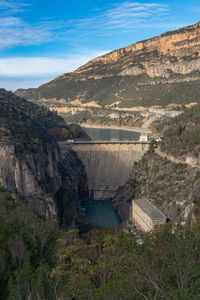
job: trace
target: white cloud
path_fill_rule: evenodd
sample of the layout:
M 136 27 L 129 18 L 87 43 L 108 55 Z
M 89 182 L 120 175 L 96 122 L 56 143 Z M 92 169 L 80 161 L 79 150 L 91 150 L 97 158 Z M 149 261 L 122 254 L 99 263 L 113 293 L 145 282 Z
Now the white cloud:
M 53 35 L 50 29 L 44 28 L 41 26 L 31 26 L 22 22 L 22 20 L 15 18 L 15 26 L 14 25 L 6 25 L 5 21 L 0 27 L 0 48 L 3 48 L 17 46 L 35 45 L 45 42 L 43 41 L 47 42 L 53 39 Z M 9 18 L 10 22 L 14 21 L 14 19 Z
M 96 31 L 100 30 L 101 32 L 103 31 L 122 30 L 126 29 L 132 30 L 136 28 L 143 27 L 144 24 L 151 24 L 153 27 L 156 22 L 161 22 L 165 16 L 169 16 L 169 7 L 167 4 L 157 3 L 149 3 L 130 1 L 129 1 L 119 4 L 112 8 L 100 14 L 99 14 L 92 18 L 87 19 L 75 20 L 78 24 L 76 27 L 81 30 L 87 30 L 88 27 Z
M 0 0 L 0 48 L 6 48 L 18 46 L 36 45 L 41 44 L 45 42 L 48 42 L 57 38 L 57 32 L 62 29 L 66 25 L 61 21 L 57 21 L 57 22 L 41 20 L 34 24 L 28 23 L 24 21 L 24 19 L 18 16 L 18 13 L 24 11 L 30 4 L 24 1 L 19 1 L 7 0 L 9 1 Z
M 104 54 L 108 51 L 101 52 L 97 51 L 93 51 L 86 55 L 69 55 L 68 58 L 61 58 L 39 57 L 24 57 L 8 58 L 0 59 L 0 87 L 5 88 L 12 90 L 19 88 L 25 88 L 36 87 L 51 80 L 60 75 L 64 73 L 70 72 L 94 58 Z
M 22 1 L 18 0 L 20 1 L 6 0 L 0 0 L 0 9 L 2 13 L 2 14 L 6 15 L 7 14 L 15 14 L 24 10 L 24 8 L 30 5 L 29 3 Z
M 18 46 L 37 45 L 58 39 L 74 39 L 74 35 L 76 34 L 76 39 L 80 37 L 85 37 L 89 35 L 107 35 L 115 33 L 122 33 L 124 30 L 129 31 L 144 27 L 144 25 L 159 26 L 164 20 L 163 18 L 169 14 L 169 8 L 167 4 L 157 3 L 152 2 L 150 3 L 131 1 L 116 4 L 104 11 L 94 13 L 94 17 L 88 19 L 66 20 L 47 21 L 41 20 L 34 24 L 28 23 L 16 14 L 19 12 L 26 9 L 26 6 L 31 4 L 26 1 L 0 0 L 0 11 L 1 15 L 0 20 L 0 48 L 5 48 Z
M 106 53 L 106 51 L 95 51 L 86 55 L 70 55 L 66 58 L 61 58 L 39 57 L 24 57 L 8 58 L 0 59 L 0 76 L 12 77 L 15 76 L 19 77 L 24 76 L 39 76 L 49 74 L 60 74 L 70 72 L 92 59 L 98 56 L 102 55 Z

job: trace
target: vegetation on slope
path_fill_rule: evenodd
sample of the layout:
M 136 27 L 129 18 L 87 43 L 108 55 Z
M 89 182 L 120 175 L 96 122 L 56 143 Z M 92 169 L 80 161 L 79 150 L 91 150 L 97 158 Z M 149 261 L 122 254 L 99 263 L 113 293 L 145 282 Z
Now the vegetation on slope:
M 141 106 L 148 107 L 156 105 L 165 106 L 172 103 L 185 104 L 199 101 L 199 84 L 200 80 L 192 80 L 193 77 L 198 76 L 198 74 L 192 74 L 188 75 L 188 82 L 184 81 L 184 75 L 175 74 L 171 76 L 170 80 L 164 79 L 161 77 L 151 78 L 147 75 L 133 76 L 121 76 L 113 74 L 113 76 L 96 80 L 94 79 L 88 79 L 85 81 L 73 80 L 66 78 L 53 81 L 34 90 L 34 95 L 27 90 L 23 95 L 29 100 L 39 99 L 39 95 L 46 99 L 56 98 L 57 99 L 68 99 L 71 101 L 78 99 L 83 100 L 83 104 L 85 102 L 96 101 L 101 107 L 120 101 L 119 108 Z M 17 94 L 22 94 L 17 91 Z
M 54 291 L 51 285 L 51 279 L 48 275 L 49 270 L 51 269 L 55 261 L 55 255 L 54 257 L 56 239 L 58 238 L 59 230 L 55 220 L 51 219 L 45 220 L 41 219 L 31 210 L 11 197 L 9 193 L 4 189 L 0 187 L 0 299 L 19 300 L 32 299 L 51 299 L 51 295 Z M 41 297 L 37 298 L 37 294 Z
M 196 212 L 196 224 L 190 227 L 178 226 L 172 230 L 170 223 L 152 233 L 142 234 L 140 240 L 120 227 L 114 231 L 110 229 L 100 230 L 93 230 L 80 236 L 76 228 L 66 231 L 59 229 L 56 220 L 40 218 L 31 210 L 11 197 L 5 189 L 0 188 L 0 299 L 11 300 L 92 300 L 112 300 L 137 300 L 146 299 L 167 300 L 198 299 L 200 292 L 200 234 L 199 211 Z M 200 172 L 196 169 L 180 164 L 175 164 L 158 156 L 154 151 L 153 143 L 150 150 L 139 163 L 134 165 L 132 177 L 120 192 L 122 204 L 128 212 L 126 205 L 136 196 L 148 195 L 154 198 L 156 204 L 169 211 L 172 219 L 180 216 L 186 206 L 192 202 L 198 204 L 199 196 Z M 61 211 L 66 204 L 62 198 L 62 189 L 59 195 Z M 182 202 L 178 211 L 177 202 Z M 63 176 L 66 176 L 67 170 L 63 170 Z M 65 211 L 61 218 L 66 219 Z
M 191 211 L 193 203 L 200 207 L 199 194 L 200 196 L 200 171 L 196 168 L 192 168 L 186 164 L 177 164 L 161 157 L 153 151 L 150 151 L 145 154 L 140 162 L 134 164 L 131 177 L 125 185 L 119 189 L 119 193 L 115 200 L 115 204 L 123 220 L 128 219 L 131 202 L 134 199 L 145 197 L 149 198 L 152 202 L 164 212 L 173 223 L 179 223 L 183 221 L 190 224 L 192 215 L 185 218 L 186 207 L 189 207 Z
M 176 157 L 181 157 L 192 156 L 195 158 L 199 158 L 200 146 L 200 103 L 187 110 L 184 113 L 162 125 L 159 129 L 164 131 L 164 135 L 163 139 L 161 143 L 161 149 L 166 152 Z
M 74 114 L 71 114 L 71 112 L 67 113 L 62 113 L 61 111 L 60 115 L 68 122 L 86 123 L 98 125 L 98 124 L 103 125 L 125 126 L 136 127 L 140 127 L 144 118 L 139 112 L 123 112 L 110 109 L 108 109 L 88 108 L 83 111 L 79 111 Z
M 55 138 L 60 139 L 80 137 L 80 136 L 85 135 L 81 128 L 77 124 L 71 125 L 67 125 L 62 117 L 58 116 L 55 112 L 51 112 L 46 108 L 33 104 L 3 89 L 0 89 L 0 139 L 4 142 L 10 142 L 17 144 L 23 144 L 27 148 L 32 149 L 36 148 L 37 144 L 44 142 L 52 142 Z
M 52 273 L 58 285 L 63 286 L 59 294 L 61 299 L 79 300 L 92 299 L 98 300 L 102 299 L 109 300 L 111 299 L 116 300 L 120 299 L 124 300 L 159 299 L 172 299 L 176 300 L 189 299 L 197 299 L 200 291 L 199 286 L 200 275 L 199 268 L 199 247 L 200 235 L 199 226 L 189 229 L 180 228 L 172 234 L 169 226 L 161 230 L 147 235 L 142 236 L 142 244 L 137 242 L 136 238 L 131 234 L 120 232 L 115 234 L 111 231 L 92 231 L 81 239 L 72 232 L 67 233 L 65 238 L 60 240 L 60 244 L 57 253 L 57 263 Z
M 199 287 L 200 273 L 200 227 L 198 223 L 191 228 L 178 227 L 172 234 L 171 226 L 167 225 L 151 234 L 142 234 L 140 244 L 132 234 L 125 232 L 120 228 L 114 232 L 110 229 L 102 230 L 93 230 L 81 237 L 75 229 L 64 232 L 59 229 L 54 220 L 46 220 L 40 219 L 29 209 L 12 198 L 5 190 L 0 188 L 0 260 L 1 264 L 0 273 L 0 298 L 6 300 L 59 300 L 82 300 L 91 299 L 98 300 L 103 299 L 108 300 L 157 299 L 155 300 L 172 299 L 178 300 L 187 299 L 198 299 L 200 291 Z
M 195 214 L 194 211 L 199 209 L 200 205 L 199 197 L 200 195 L 200 168 L 191 166 L 188 162 L 199 165 L 200 137 L 200 105 L 198 104 L 172 120 L 168 120 L 159 126 L 159 130 L 163 133 L 162 141 L 158 144 L 152 143 L 149 151 L 145 154 L 140 162 L 134 164 L 131 177 L 124 187 L 119 189 L 119 193 L 115 200 L 115 204 L 123 220 L 128 219 L 128 213 L 130 208 L 131 200 L 142 197 L 146 197 L 150 199 L 170 218 L 173 223 L 178 223 L 182 222 L 190 223 Z M 164 158 L 162 157 L 153 149 L 157 147 L 160 148 L 162 152 L 170 155 L 172 157 Z M 178 163 L 173 159 L 175 158 L 182 162 Z M 189 156 L 190 160 L 186 160 Z

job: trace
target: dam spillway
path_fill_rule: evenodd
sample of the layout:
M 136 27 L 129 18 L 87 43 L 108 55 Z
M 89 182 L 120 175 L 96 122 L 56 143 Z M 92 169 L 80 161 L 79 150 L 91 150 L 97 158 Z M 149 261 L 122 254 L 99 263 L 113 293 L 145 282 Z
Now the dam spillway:
M 107 142 L 93 142 L 89 142 L 59 143 L 63 150 L 64 147 L 70 147 L 76 152 L 78 156 L 82 161 L 85 167 L 87 174 L 88 186 L 89 198 L 93 200 L 104 200 L 109 199 L 115 196 L 117 189 L 127 181 L 130 177 L 134 162 L 138 162 L 149 148 L 149 144 L 147 143 L 142 144 L 138 142 L 113 142 L 115 143 Z

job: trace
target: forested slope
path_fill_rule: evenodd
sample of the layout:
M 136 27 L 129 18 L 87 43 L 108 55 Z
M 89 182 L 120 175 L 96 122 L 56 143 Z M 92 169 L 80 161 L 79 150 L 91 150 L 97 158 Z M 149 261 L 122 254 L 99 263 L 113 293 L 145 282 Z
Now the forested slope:
M 44 221 L 23 205 L 18 203 L 4 190 L 0 189 L 0 267 L 0 298 L 6 300 L 59 300 L 88 300 L 93 299 L 98 300 L 102 299 L 109 300 L 133 300 L 150 299 L 163 300 L 174 299 L 178 300 L 187 299 L 198 299 L 200 291 L 199 285 L 200 275 L 200 229 L 198 224 L 190 228 L 178 228 L 172 231 L 169 225 L 151 234 L 141 234 L 141 238 L 139 243 L 132 234 L 120 230 L 94 230 L 80 237 L 75 229 L 65 232 L 61 231 L 53 220 Z

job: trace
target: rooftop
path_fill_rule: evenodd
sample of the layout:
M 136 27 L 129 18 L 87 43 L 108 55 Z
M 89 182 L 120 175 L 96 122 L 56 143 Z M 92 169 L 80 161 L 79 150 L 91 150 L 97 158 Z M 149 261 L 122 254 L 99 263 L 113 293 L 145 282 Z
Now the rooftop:
M 140 198 L 142 199 L 137 199 L 133 200 L 153 221 L 166 221 L 167 217 L 157 208 L 148 200 L 145 198 Z

